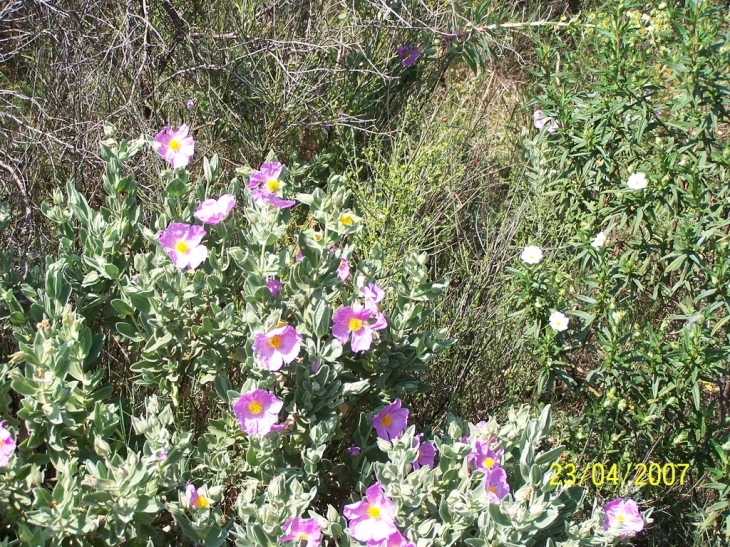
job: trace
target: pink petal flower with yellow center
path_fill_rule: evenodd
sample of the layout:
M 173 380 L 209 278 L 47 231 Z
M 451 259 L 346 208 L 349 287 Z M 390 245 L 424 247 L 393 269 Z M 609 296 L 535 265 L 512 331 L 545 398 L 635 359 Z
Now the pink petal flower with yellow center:
M 374 336 L 374 331 L 384 329 L 386 326 L 383 321 L 376 320 L 372 325 L 369 320 L 373 318 L 373 314 L 370 310 L 365 310 L 361 304 L 355 303 L 354 305 L 338 309 L 333 316 L 333 334 L 342 344 L 346 343 L 352 333 L 351 348 L 353 352 L 360 352 L 369 350 Z
M 4 424 L 8 422 L 5 420 L 0 421 L 0 467 L 4 467 L 7 466 L 10 456 L 16 450 L 16 443 L 12 436 L 11 432 L 4 427 Z
M 348 520 L 352 537 L 356 540 L 363 543 L 386 540 L 390 535 L 397 531 L 395 524 L 395 508 L 392 502 L 382 492 L 381 483 L 377 482 L 366 490 L 366 498 L 361 501 L 344 506 L 343 514 Z
M 166 230 L 161 233 L 158 238 L 160 244 L 170 257 L 174 265 L 179 268 L 183 269 L 187 267 L 194 269 L 204 262 L 208 254 L 208 249 L 200 243 L 207 232 L 201 226 L 189 225 L 182 223 L 171 223 Z
M 296 542 L 296 547 L 300 546 L 302 541 L 304 541 L 304 547 L 319 547 L 321 542 L 321 528 L 314 518 L 307 519 L 303 519 L 299 517 L 294 517 L 286 520 L 283 526 L 286 535 L 280 540 L 280 544 L 291 540 Z
M 262 188 L 272 193 L 278 191 L 281 185 L 280 180 L 281 173 L 283 169 L 283 165 L 278 162 L 265 162 L 258 170 L 251 174 L 248 185 L 249 189 L 257 189 Z
M 550 117 L 545 115 L 543 111 L 538 109 L 534 111 L 533 115 L 533 119 L 535 127 L 539 130 L 543 129 L 547 124 L 546 131 L 552 133 L 558 129 L 558 122 Z
M 281 288 L 282 284 L 279 280 L 271 278 L 270 278 L 265 285 L 270 292 L 271 292 L 272 296 L 276 297 L 278 294 L 279 289 Z
M 407 426 L 407 421 L 409 414 L 409 410 L 401 407 L 401 400 L 397 397 L 394 402 L 386 406 L 370 420 L 380 439 L 389 440 L 399 437 L 400 435 Z
M 481 439 L 477 439 L 472 451 L 467 457 L 467 463 L 471 472 L 472 464 L 478 470 L 489 472 L 493 467 L 501 465 L 501 459 L 505 450 L 501 448 L 495 452 L 491 447 L 492 442 Z
M 274 395 L 266 391 L 260 389 L 256 389 L 248 393 L 242 395 L 233 405 L 233 409 L 234 413 L 238 419 L 242 431 L 250 435 L 266 435 L 272 431 L 281 430 L 286 424 L 276 424 L 278 420 L 278 415 L 283 407 L 283 402 Z
M 348 260 L 344 258 L 340 258 L 340 263 L 337 269 L 337 272 L 341 280 L 344 281 L 350 276 L 350 269 Z
M 199 205 L 194 213 L 194 217 L 206 224 L 215 224 L 220 222 L 227 217 L 231 210 L 235 207 L 236 201 L 234 196 L 230 194 L 225 194 L 217 199 L 208 199 L 204 201 Z
M 195 143 L 192 137 L 188 136 L 189 129 L 186 124 L 182 124 L 176 131 L 172 131 L 168 125 L 154 137 L 155 142 L 154 146 L 156 151 L 167 161 L 173 169 L 187 166 L 191 157 L 194 153 L 194 147 Z
M 299 355 L 302 336 L 291 325 L 287 325 L 274 329 L 266 333 L 258 333 L 253 344 L 253 349 L 258 355 L 260 362 L 267 370 L 274 371 L 281 369 L 284 364 L 289 364 Z
M 421 444 L 420 439 L 422 435 L 421 433 L 414 438 L 414 448 L 418 448 L 418 458 L 413 464 L 413 469 L 417 471 L 420 467 L 425 466 L 432 468 L 434 467 L 434 463 L 436 452 L 435 444 L 429 443 L 425 443 Z
M 498 504 L 510 491 L 507 481 L 507 475 L 505 470 L 499 466 L 496 465 L 486 472 L 485 483 L 485 489 L 487 493 L 487 496 L 491 503 Z
M 288 208 L 296 204 L 296 202 L 292 200 L 284 200 L 274 193 L 263 189 L 254 189 L 252 192 L 253 201 L 258 205 L 263 205 L 265 204 L 270 205 L 278 209 Z
M 631 500 L 625 501 L 619 498 L 610 502 L 603 507 L 606 515 L 603 525 L 606 531 L 610 530 L 618 533 L 623 540 L 630 535 L 639 532 L 643 530 L 644 524 L 640 511 L 635 501 Z
M 415 545 L 407 540 L 398 530 L 392 534 L 385 540 L 379 541 L 369 541 L 367 544 L 368 547 L 415 547 Z
M 186 487 L 186 494 L 189 502 L 192 507 L 198 509 L 207 509 L 210 505 L 210 501 L 206 498 L 198 493 L 196 487 L 192 484 L 188 484 Z

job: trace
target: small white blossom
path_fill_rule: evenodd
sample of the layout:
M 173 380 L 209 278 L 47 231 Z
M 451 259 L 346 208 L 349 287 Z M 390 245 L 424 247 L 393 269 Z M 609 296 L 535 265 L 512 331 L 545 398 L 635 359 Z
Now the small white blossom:
M 549 321 L 550 326 L 556 331 L 561 332 L 567 330 L 569 321 L 567 316 L 562 313 L 558 311 L 554 311 L 550 316 Z
M 591 246 L 595 248 L 599 248 L 604 246 L 606 242 L 607 238 L 605 233 L 601 231 L 596 235 L 594 239 L 591 243 Z
M 543 256 L 542 250 L 538 246 L 529 245 L 524 248 L 521 256 L 521 260 L 526 263 L 534 265 L 539 263 L 542 260 Z
M 631 174 L 627 181 L 627 186 L 632 190 L 640 190 L 644 189 L 648 186 L 648 182 L 645 174 L 640 172 L 636 172 Z

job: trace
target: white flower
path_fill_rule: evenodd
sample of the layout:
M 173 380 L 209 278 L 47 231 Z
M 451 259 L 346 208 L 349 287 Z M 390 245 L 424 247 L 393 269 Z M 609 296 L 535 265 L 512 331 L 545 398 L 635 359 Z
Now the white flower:
M 535 127 L 540 130 L 547 125 L 546 130 L 551 133 L 555 131 L 558 127 L 558 122 L 554 120 L 550 117 L 546 116 L 543 111 L 538 109 L 534 111 L 533 115 L 533 119 Z
M 631 174 L 627 181 L 627 186 L 632 190 L 640 190 L 644 189 L 648 186 L 648 182 L 646 177 L 644 173 L 636 172 Z
M 607 238 L 605 233 L 601 231 L 595 237 L 591 244 L 592 247 L 597 248 L 603 247 L 606 242 Z
M 567 317 L 562 313 L 558 311 L 554 311 L 550 316 L 549 321 L 551 328 L 557 331 L 561 332 L 567 330 L 569 321 Z
M 538 246 L 529 245 L 524 248 L 521 256 L 521 260 L 526 263 L 535 265 L 539 263 L 542 259 L 543 255 L 542 251 Z

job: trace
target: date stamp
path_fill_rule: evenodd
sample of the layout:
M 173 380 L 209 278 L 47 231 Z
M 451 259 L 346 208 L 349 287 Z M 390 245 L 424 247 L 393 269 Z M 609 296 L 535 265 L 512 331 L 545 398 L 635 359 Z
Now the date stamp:
M 551 465 L 550 470 L 554 472 L 549 484 L 555 486 L 569 486 L 591 484 L 598 489 L 605 484 L 620 486 L 631 485 L 640 487 L 645 486 L 671 486 L 675 484 L 683 485 L 690 465 L 686 463 L 669 463 L 661 464 L 652 462 L 648 463 L 628 463 L 620 467 L 616 464 L 593 463 L 585 465 L 581 471 L 572 463 L 561 464 L 556 462 Z

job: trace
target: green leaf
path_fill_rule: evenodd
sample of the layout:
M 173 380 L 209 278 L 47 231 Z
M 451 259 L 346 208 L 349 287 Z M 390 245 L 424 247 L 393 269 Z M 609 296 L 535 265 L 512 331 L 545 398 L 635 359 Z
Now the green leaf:
M 123 336 L 129 339 L 134 342 L 140 342 L 144 341 L 144 338 L 138 334 L 132 326 L 127 323 L 122 322 L 118 322 L 115 326 L 118 332 Z
M 127 315 L 132 315 L 134 311 L 132 307 L 121 299 L 114 299 L 111 303 L 114 308 L 122 318 Z

